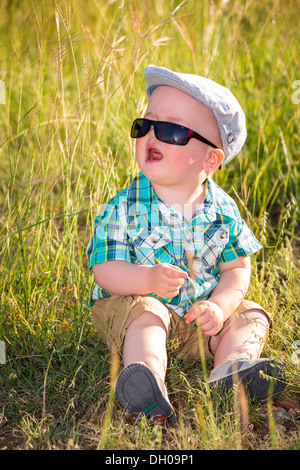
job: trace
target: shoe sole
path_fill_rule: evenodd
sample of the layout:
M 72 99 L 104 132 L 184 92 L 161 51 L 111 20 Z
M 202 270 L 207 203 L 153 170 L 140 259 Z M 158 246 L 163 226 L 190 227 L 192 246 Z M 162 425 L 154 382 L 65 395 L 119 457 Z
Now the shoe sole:
M 241 381 L 247 391 L 250 398 L 256 401 L 264 402 L 270 399 L 274 400 L 282 394 L 286 386 L 286 382 L 284 370 L 282 364 L 272 360 L 267 360 L 259 363 L 250 368 L 240 372 L 235 372 L 231 375 L 210 384 L 213 388 L 218 383 L 224 383 L 227 388 L 232 388 L 233 385 Z
M 149 367 L 141 363 L 133 363 L 126 367 L 118 376 L 116 386 L 116 394 L 120 403 L 132 416 L 137 417 L 144 415 L 149 419 L 154 418 L 160 415 L 164 415 L 168 416 L 168 423 L 173 424 L 176 420 L 175 412 L 169 401 L 165 398 L 153 373 Z

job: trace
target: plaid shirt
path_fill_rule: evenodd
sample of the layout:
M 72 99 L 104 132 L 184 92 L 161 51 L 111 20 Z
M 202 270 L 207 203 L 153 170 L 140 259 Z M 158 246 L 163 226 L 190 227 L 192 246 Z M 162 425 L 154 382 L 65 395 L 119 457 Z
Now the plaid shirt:
M 170 263 L 178 266 L 189 274 L 176 297 L 167 299 L 156 296 L 174 310 L 182 318 L 190 307 L 198 301 L 209 298 L 219 279 L 218 263 L 231 261 L 239 257 L 249 255 L 259 250 L 261 245 L 241 218 L 235 202 L 218 186 L 209 178 L 205 184 L 206 195 L 204 200 L 188 222 L 177 210 L 163 203 L 156 195 L 149 180 L 141 172 L 134 180 L 130 186 L 119 193 L 106 204 L 100 215 L 96 217 L 94 233 L 87 247 L 87 254 L 90 270 L 95 264 L 111 260 L 123 260 L 137 264 L 155 265 L 157 263 Z M 95 285 L 91 298 L 91 306 L 95 300 L 112 295 L 96 284 Z

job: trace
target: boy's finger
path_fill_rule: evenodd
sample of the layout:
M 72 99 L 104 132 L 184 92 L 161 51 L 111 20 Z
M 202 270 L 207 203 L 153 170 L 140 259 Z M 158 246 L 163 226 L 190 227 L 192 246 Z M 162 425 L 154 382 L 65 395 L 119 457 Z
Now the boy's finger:
M 188 276 L 186 272 L 177 267 L 174 267 L 170 266 L 167 270 L 167 275 L 170 277 L 176 278 L 180 278 L 184 279 Z
M 200 322 L 200 318 L 203 314 L 204 313 L 201 309 L 201 308 L 196 307 L 191 307 L 188 311 L 185 316 L 186 323 L 191 323 L 195 321 Z
M 184 283 L 184 279 L 180 278 L 170 278 L 167 282 L 167 284 L 171 287 L 177 289 L 175 288 L 180 288 L 183 284 Z
M 192 306 L 185 315 L 184 317 L 187 324 L 188 323 L 189 323 L 193 321 L 195 317 L 195 310 Z

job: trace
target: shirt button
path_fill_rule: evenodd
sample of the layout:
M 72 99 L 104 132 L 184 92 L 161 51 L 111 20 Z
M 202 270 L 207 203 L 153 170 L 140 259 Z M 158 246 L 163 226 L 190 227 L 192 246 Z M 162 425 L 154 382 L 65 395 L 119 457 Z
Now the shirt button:
M 221 232 L 220 234 L 220 238 L 223 239 L 225 239 L 227 234 L 225 233 L 227 232 Z
M 159 240 L 155 237 L 151 237 L 151 242 L 153 243 L 157 243 L 158 241 Z

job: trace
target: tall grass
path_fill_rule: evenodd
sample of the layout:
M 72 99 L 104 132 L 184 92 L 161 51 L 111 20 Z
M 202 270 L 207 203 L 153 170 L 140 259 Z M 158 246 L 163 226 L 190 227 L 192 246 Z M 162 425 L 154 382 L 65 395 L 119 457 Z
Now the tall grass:
M 53 449 L 189 449 L 298 448 L 298 434 L 294 429 L 279 435 L 272 420 L 271 407 L 250 406 L 233 394 L 228 397 L 209 397 L 201 362 L 179 363 L 171 355 L 167 377 L 170 395 L 179 416 L 179 427 L 164 434 L 161 429 L 149 428 L 147 422 L 131 423 L 114 401 L 109 382 L 111 367 L 110 352 L 98 340 L 86 303 L 92 283 L 85 257 L 85 250 L 99 206 L 130 182 L 137 172 L 129 129 L 133 118 L 143 114 L 146 104 L 143 70 L 150 63 L 205 75 L 229 87 L 245 109 L 248 125 L 248 139 L 239 157 L 215 176 L 216 180 L 239 204 L 242 214 L 264 245 L 253 266 L 253 281 L 248 295 L 276 313 L 264 354 L 282 358 L 287 368 L 290 396 L 299 399 L 299 364 L 291 359 L 295 341 L 299 340 L 299 185 L 299 105 L 292 102 L 293 82 L 299 78 L 298 2 L 238 1 L 175 1 L 149 2 L 101 0 L 81 1 L 21 2 L 5 0 L 1 8 L 0 78 L 5 84 L 5 104 L 0 104 L 0 340 L 6 344 L 6 364 L 0 364 L 0 448 Z

